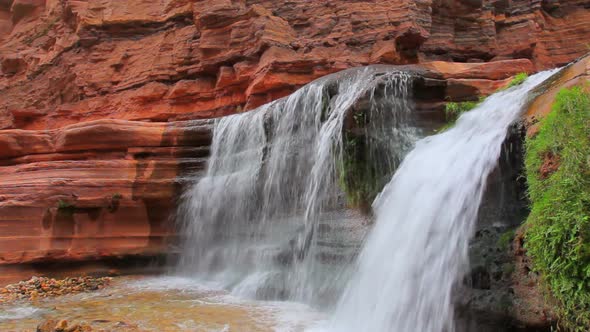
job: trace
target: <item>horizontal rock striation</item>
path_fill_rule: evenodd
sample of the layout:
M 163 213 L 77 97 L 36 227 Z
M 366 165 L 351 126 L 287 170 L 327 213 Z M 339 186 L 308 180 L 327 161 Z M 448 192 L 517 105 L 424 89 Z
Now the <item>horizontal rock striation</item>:
M 0 128 L 44 129 L 108 117 L 117 119 L 162 121 L 212 117 L 249 109 L 290 93 L 300 86 L 320 76 L 350 67 L 375 63 L 402 64 L 439 60 L 461 62 L 477 62 L 524 58 L 531 60 L 538 69 L 564 64 L 583 54 L 586 48 L 583 42 L 590 33 L 590 12 L 586 1 L 439 1 L 381 1 L 377 4 L 369 1 L 342 2 L 277 1 L 101 0 L 78 1 L 66 0 L 3 0 L 0 8 L 0 63 L 1 67 L 0 86 Z
M 315 78 L 351 67 L 370 64 L 418 64 L 437 74 L 435 80 L 423 82 L 418 106 L 437 113 L 445 100 L 470 100 L 504 86 L 512 75 L 564 64 L 586 52 L 584 42 L 590 34 L 590 11 L 586 0 L 537 1 L 505 0 L 336 1 L 200 0 L 0 0 L 0 265 L 53 260 L 60 261 L 158 253 L 173 235 L 170 217 L 185 173 L 202 167 L 208 151 L 211 118 L 247 110 L 287 95 Z
M 211 124 L 207 120 L 163 123 L 132 122 L 123 120 L 96 120 L 47 131 L 5 130 L 0 137 L 0 264 L 61 260 L 81 260 L 96 259 L 109 256 L 148 255 L 161 253 L 175 232 L 168 218 L 176 204 L 174 200 L 181 185 L 183 174 L 197 172 L 203 167 L 211 137 Z

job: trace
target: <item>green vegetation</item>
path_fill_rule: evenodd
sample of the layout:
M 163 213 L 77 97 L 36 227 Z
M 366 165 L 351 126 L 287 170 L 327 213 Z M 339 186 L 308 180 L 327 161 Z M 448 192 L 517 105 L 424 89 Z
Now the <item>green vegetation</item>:
M 462 114 L 473 109 L 478 106 L 481 100 L 477 101 L 473 101 L 458 102 L 450 102 L 446 104 L 445 109 L 445 116 L 449 119 L 456 119 Z
M 58 203 L 58 209 L 62 209 L 62 210 L 75 208 L 75 206 L 74 204 L 63 200 L 59 200 Z
M 445 106 L 445 116 L 448 122 L 448 123 L 439 130 L 441 132 L 446 130 L 453 126 L 460 115 L 477 107 L 486 97 L 481 96 L 478 101 L 451 102 L 448 102 Z M 516 75 L 504 89 L 505 89 L 522 84 L 528 77 L 527 73 L 522 72 Z
M 367 150 L 367 145 L 364 137 L 357 137 L 347 134 L 345 137 L 343 149 L 343 155 L 339 165 L 338 174 L 340 187 L 346 195 L 347 204 L 352 207 L 360 208 L 363 212 L 368 212 L 371 203 L 382 187 L 379 183 L 379 168 L 372 164 L 368 159 L 366 154 Z
M 509 230 L 502 234 L 498 240 L 497 244 L 500 249 L 505 250 L 509 249 L 510 245 L 513 240 L 515 236 L 515 230 Z
M 445 106 L 445 117 L 448 122 L 441 128 L 437 131 L 441 132 L 453 127 L 456 121 L 459 117 L 462 114 L 473 109 L 479 105 L 479 104 L 486 98 L 482 97 L 477 101 L 452 102 L 448 102 Z
M 540 130 L 536 136 L 527 140 L 525 162 L 529 192 L 532 208 L 526 224 L 525 243 L 527 252 L 532 259 L 535 270 L 540 273 L 543 281 L 557 301 L 561 324 L 566 330 L 579 331 L 588 331 L 590 327 L 590 95 L 579 87 L 564 89 L 558 93 L 552 112 L 540 124 Z
M 343 133 L 342 153 L 337 166 L 338 184 L 346 196 L 348 206 L 356 208 L 367 214 L 371 212 L 371 203 L 390 178 L 392 170 L 391 160 L 379 153 L 383 142 L 378 138 L 366 134 L 366 128 L 372 128 L 374 134 L 379 130 L 372 126 L 382 120 L 377 115 L 375 119 L 365 111 L 357 111 L 352 114 L 348 126 Z
M 119 193 L 114 193 L 112 196 L 112 200 L 119 200 L 123 198 L 123 195 Z
M 514 77 L 507 86 L 506 88 L 508 88 L 516 86 L 522 84 L 527 78 L 528 80 L 528 74 L 524 72 L 523 72 L 514 76 Z
M 60 213 L 63 215 L 73 215 L 75 211 L 76 207 L 75 204 L 60 199 L 58 202 L 58 207 L 57 205 L 58 211 L 58 213 Z

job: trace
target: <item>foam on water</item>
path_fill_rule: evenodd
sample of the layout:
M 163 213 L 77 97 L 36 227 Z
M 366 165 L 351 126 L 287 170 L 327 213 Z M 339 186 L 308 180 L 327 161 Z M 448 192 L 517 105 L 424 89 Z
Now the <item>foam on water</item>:
M 370 121 L 365 137 L 369 151 L 375 151 L 371 159 L 380 161 L 378 170 L 389 177 L 403 155 L 417 138 L 409 117 L 411 113 L 411 75 L 386 67 L 365 67 L 327 76 L 309 84 L 287 97 L 246 113 L 220 118 L 215 125 L 210 157 L 205 175 L 197 174 L 192 186 L 185 191 L 179 212 L 182 228 L 180 232 L 185 238 L 178 270 L 182 275 L 219 282 L 235 294 L 267 300 L 283 299 L 314 303 L 340 293 L 343 283 L 336 283 L 340 275 L 346 275 L 347 264 L 333 264 L 326 268 L 318 257 L 348 256 L 341 259 L 349 261 L 358 251 L 342 252 L 334 248 L 345 247 L 347 240 L 333 246 L 332 239 L 317 241 L 321 232 L 319 225 L 329 219 L 328 212 L 342 208 L 342 194 L 338 185 L 338 169 L 342 164 L 342 153 L 346 118 L 352 119 L 353 108 Z
M 46 311 L 42 309 L 31 306 L 18 306 L 16 307 L 6 308 L 0 311 L 0 321 L 7 320 L 15 320 L 32 317 L 40 315 Z
M 100 291 L 72 296 L 64 296 L 53 299 L 41 299 L 35 306 L 0 306 L 0 331 L 30 331 L 47 318 L 66 318 L 73 321 L 85 321 L 104 320 L 106 324 L 116 324 L 103 326 L 104 330 L 124 331 L 124 328 L 114 328 L 119 320 L 139 326 L 144 331 L 170 331 L 172 326 L 174 331 L 267 331 L 288 332 L 302 331 L 325 318 L 324 314 L 318 312 L 305 304 L 285 301 L 258 301 L 235 296 L 215 285 L 198 283 L 194 279 L 175 277 L 154 277 L 137 279 L 124 277 L 115 279 L 112 285 Z
M 317 323 L 322 321 L 326 318 L 325 314 L 321 313 L 302 303 L 285 301 L 257 301 L 248 299 L 248 294 L 237 294 L 220 291 L 219 285 L 209 283 L 203 284 L 190 278 L 176 277 L 153 277 L 130 282 L 127 286 L 135 291 L 150 291 L 167 292 L 171 291 L 190 292 L 207 294 L 205 298 L 194 299 L 194 301 L 212 306 L 234 306 L 248 308 L 256 307 L 254 317 L 262 323 L 272 323 L 272 331 L 281 332 L 290 332 L 301 331 Z M 201 328 L 198 323 L 192 320 L 188 320 L 178 324 L 180 329 L 188 331 L 192 328 Z M 230 331 L 230 326 L 227 325 L 220 330 L 210 330 L 213 331 Z

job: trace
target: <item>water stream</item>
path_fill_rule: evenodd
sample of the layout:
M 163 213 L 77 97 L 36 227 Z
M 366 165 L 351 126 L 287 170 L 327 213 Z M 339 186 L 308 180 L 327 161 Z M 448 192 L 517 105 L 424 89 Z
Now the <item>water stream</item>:
M 356 272 L 343 295 L 331 322 L 330 330 L 339 332 L 355 331 L 454 331 L 452 293 L 468 262 L 468 246 L 488 176 L 496 165 L 509 127 L 520 115 L 529 91 L 550 76 L 553 72 L 542 72 L 531 77 L 521 85 L 492 95 L 475 109 L 461 116 L 454 127 L 437 135 L 421 139 L 405 158 L 392 179 L 374 203 L 376 222 L 359 257 Z
M 357 253 L 367 227 L 360 227 L 363 217 L 344 210 L 343 195 L 339 182 L 338 168 L 343 166 L 344 133 L 346 126 L 353 127 L 356 120 L 368 125 L 357 135 L 367 141 L 368 151 L 377 152 L 367 158 L 377 162 L 383 178 L 389 178 L 400 160 L 416 139 L 416 131 L 411 125 L 411 74 L 376 66 L 344 71 L 312 82 L 290 96 L 250 112 L 222 118 L 215 125 L 211 156 L 205 176 L 195 181 L 195 185 L 185 193 L 180 211 L 183 226 L 181 232 L 186 238 L 179 267 L 180 273 L 206 280 L 215 280 L 237 295 L 266 299 L 286 299 L 326 305 L 336 300 L 345 282 L 350 262 Z
M 222 118 L 216 121 L 210 160 L 204 175 L 196 173 L 182 199 L 178 216 L 182 223 L 183 252 L 175 272 L 183 277 L 161 277 L 157 279 L 119 279 L 113 287 L 93 293 L 67 296 L 28 303 L 0 304 L 0 331 L 32 331 L 42 318 L 55 317 L 89 321 L 93 326 L 115 331 L 371 331 L 455 331 L 452 293 L 468 267 L 467 251 L 488 177 L 496 165 L 509 127 L 519 116 L 530 90 L 554 73 L 545 72 L 532 76 L 521 85 L 494 94 L 473 110 L 461 116 L 454 127 L 439 134 L 421 139 L 412 117 L 412 74 L 386 67 L 373 66 L 345 71 L 313 82 L 287 97 L 250 112 Z M 347 147 L 363 143 L 364 157 L 380 172 L 374 173 L 375 186 L 385 186 L 373 203 L 373 216 L 363 216 L 349 208 L 343 177 L 346 173 Z
M 472 111 L 461 116 L 453 128 L 419 141 L 408 155 L 404 157 L 416 140 L 417 132 L 411 125 L 410 75 L 397 71 L 383 71 L 369 67 L 335 75 L 313 82 L 291 96 L 249 113 L 223 118 L 216 125 L 211 159 L 206 174 L 185 196 L 183 207 L 184 233 L 188 235 L 180 267 L 183 272 L 207 280 L 215 280 L 237 295 L 262 299 L 288 299 L 316 305 L 325 310 L 331 303 L 325 299 L 340 299 L 327 329 L 333 331 L 454 331 L 453 290 L 467 268 L 468 246 L 488 176 L 496 165 L 509 127 L 518 117 L 531 89 L 549 77 L 553 72 L 544 72 L 533 76 L 521 85 L 494 94 Z M 360 247 L 345 248 L 347 243 L 362 243 L 365 232 L 333 242 L 333 253 L 349 250 L 348 259 L 337 264 L 317 258 L 329 252 L 321 245 L 339 236 L 333 225 L 355 224 L 343 214 L 343 205 L 339 204 L 338 163 L 342 162 L 347 116 L 366 101 L 366 112 L 378 120 L 372 122 L 366 133 L 381 133 L 379 151 L 388 157 L 382 164 L 390 174 L 403 159 L 395 174 L 373 204 L 376 224 L 365 241 L 362 251 L 353 264 Z M 319 231 L 325 224 L 328 230 L 324 236 Z M 375 98 L 377 86 L 384 93 Z

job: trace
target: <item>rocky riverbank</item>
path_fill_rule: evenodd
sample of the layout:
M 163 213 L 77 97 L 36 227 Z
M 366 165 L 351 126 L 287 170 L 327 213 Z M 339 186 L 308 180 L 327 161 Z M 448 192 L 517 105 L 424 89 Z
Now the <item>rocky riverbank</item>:
M 76 294 L 43 298 L 36 301 L 21 300 L 10 303 L 0 304 L 0 331 L 21 332 L 38 331 L 42 332 L 89 331 L 132 332 L 136 331 L 149 332 L 235 331 L 246 332 L 268 332 L 282 330 L 301 332 L 318 324 L 325 318 L 325 314 L 302 304 L 286 302 L 269 302 L 238 298 L 223 290 L 201 283 L 189 278 L 163 276 L 155 277 L 124 276 L 113 278 L 111 282 L 101 290 Z
M 104 277 L 98 278 L 86 276 L 75 277 L 71 277 L 63 279 L 58 279 L 43 277 L 39 277 L 33 276 L 31 279 L 8 285 L 4 288 L 0 288 L 0 303 L 7 303 L 20 300 L 34 301 L 40 298 L 46 298 L 59 296 L 69 294 L 74 294 L 102 289 L 111 283 L 112 277 Z
M 78 324 L 69 324 L 67 320 L 62 320 L 56 321 L 58 320 L 49 319 L 39 325 L 36 330 L 38 332 L 88 332 L 93 331 L 92 327 L 84 323 Z

